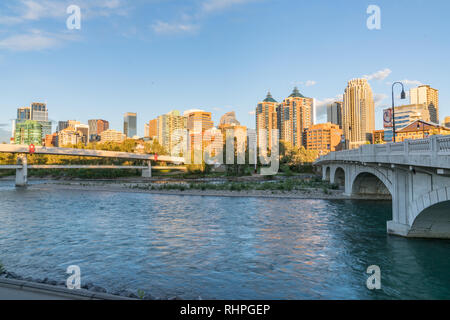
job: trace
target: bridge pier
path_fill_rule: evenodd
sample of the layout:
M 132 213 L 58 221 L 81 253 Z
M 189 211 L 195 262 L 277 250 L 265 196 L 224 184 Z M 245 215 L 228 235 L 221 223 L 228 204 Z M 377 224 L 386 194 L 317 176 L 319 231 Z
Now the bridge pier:
M 145 178 L 151 178 L 152 176 L 152 166 L 151 161 L 148 161 L 148 168 L 142 170 L 142 177 Z
M 26 186 L 28 181 L 27 172 L 28 168 L 27 165 L 27 155 L 25 154 L 19 154 L 17 158 L 17 165 L 21 165 L 23 167 L 16 169 L 16 181 L 15 183 L 16 187 L 24 187 Z

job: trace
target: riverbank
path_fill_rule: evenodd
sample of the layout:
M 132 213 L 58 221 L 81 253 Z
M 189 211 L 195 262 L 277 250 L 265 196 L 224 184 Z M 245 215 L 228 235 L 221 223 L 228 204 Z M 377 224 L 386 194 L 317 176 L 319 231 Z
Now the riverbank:
M 387 197 L 371 195 L 360 195 L 348 196 L 344 194 L 343 190 L 330 186 L 308 187 L 289 180 L 287 181 L 278 181 L 261 183 L 247 182 L 199 182 L 195 183 L 182 181 L 176 183 L 170 182 L 111 182 L 79 181 L 53 181 L 35 185 L 30 185 L 29 189 L 35 189 L 51 191 L 56 189 L 61 190 L 79 190 L 93 192 L 116 192 L 139 193 L 166 195 L 197 196 L 222 197 L 241 197 L 264 198 L 308 199 L 317 200 L 389 200 Z

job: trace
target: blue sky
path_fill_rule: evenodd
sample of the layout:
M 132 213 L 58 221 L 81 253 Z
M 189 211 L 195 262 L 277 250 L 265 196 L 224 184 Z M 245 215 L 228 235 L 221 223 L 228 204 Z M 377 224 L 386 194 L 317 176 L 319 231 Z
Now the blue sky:
M 110 121 L 112 128 L 122 130 L 123 113 L 138 112 L 138 134 L 143 135 L 145 121 L 174 109 L 183 110 L 199 108 L 211 111 L 216 122 L 226 112 L 234 110 L 243 125 L 254 127 L 254 109 L 258 101 L 263 99 L 269 89 L 279 102 L 288 95 L 296 85 L 305 96 L 317 98 L 317 121 L 324 121 L 324 105 L 343 94 L 348 80 L 365 76 L 369 79 L 376 98 L 377 127 L 381 129 L 381 110 L 390 104 L 390 83 L 402 79 L 408 88 L 427 83 L 440 90 L 440 118 L 450 114 L 450 65 L 448 61 L 450 46 L 448 39 L 450 2 L 446 0 L 405 0 L 385 1 L 377 0 L 313 1 L 291 0 L 130 0 L 5 0 L 0 5 L 0 139 L 9 135 L 11 119 L 15 118 L 17 107 L 28 105 L 34 101 L 47 102 L 51 119 L 55 121 L 72 119 L 84 122 L 93 118 L 102 118 Z M 376 3 L 381 9 L 381 30 L 368 30 L 366 7 Z M 66 9 L 73 3 L 81 8 L 81 30 L 68 30 Z

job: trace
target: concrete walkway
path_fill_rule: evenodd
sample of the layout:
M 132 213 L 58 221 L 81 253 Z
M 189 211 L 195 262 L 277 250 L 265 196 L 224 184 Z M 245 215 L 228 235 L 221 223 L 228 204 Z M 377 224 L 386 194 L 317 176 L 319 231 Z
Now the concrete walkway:
M 66 288 L 24 281 L 7 279 L 0 279 L 0 300 L 134 300 L 128 298 L 110 295 L 109 294 L 97 293 L 85 290 L 70 290 Z

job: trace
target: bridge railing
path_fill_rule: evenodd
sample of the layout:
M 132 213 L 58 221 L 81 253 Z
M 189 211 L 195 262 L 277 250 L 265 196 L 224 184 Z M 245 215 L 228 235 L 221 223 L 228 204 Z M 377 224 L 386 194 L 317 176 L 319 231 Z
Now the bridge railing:
M 450 167 L 450 140 L 450 136 L 437 136 L 437 135 L 426 139 L 416 140 L 406 140 L 400 143 L 391 143 L 380 145 L 364 145 L 357 149 L 348 150 L 333 152 L 319 158 L 315 163 L 326 161 L 356 161 L 369 162 L 370 159 L 377 161 L 382 158 L 403 156 L 406 160 L 410 156 L 419 156 L 430 159 L 435 158 L 436 160 L 439 158 L 439 163 L 444 165 L 444 167 Z

